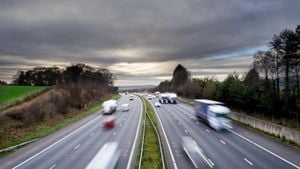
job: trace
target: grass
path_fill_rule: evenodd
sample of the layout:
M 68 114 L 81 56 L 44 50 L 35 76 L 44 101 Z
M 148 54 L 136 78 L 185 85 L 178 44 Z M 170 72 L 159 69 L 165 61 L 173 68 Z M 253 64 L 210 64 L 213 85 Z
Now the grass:
M 40 92 L 47 89 L 49 87 L 43 86 L 26 86 L 8 85 L 0 85 L 0 106 L 4 106 L 8 104 L 13 104 L 11 103 L 19 102 L 32 95 Z
M 143 117 L 145 121 L 145 125 L 143 125 L 142 129 L 145 128 L 144 148 L 142 160 L 142 164 L 141 168 L 146 169 L 160 169 L 162 168 L 160 152 L 159 143 L 157 136 L 153 127 L 149 119 L 145 114 Z M 148 114 L 152 121 L 156 127 L 157 129 L 157 123 L 152 106 L 150 104 L 146 99 L 142 98 L 144 102 L 145 110 Z M 137 164 L 135 168 L 138 168 L 139 158 L 140 158 L 141 146 L 140 146 L 138 158 L 137 157 L 136 164 Z
M 89 108 L 80 112 L 75 115 L 71 117 L 48 123 L 42 123 L 38 125 L 34 126 L 34 130 L 32 131 L 27 131 L 29 132 L 24 131 L 23 133 L 18 133 L 19 136 L 6 141 L 7 142 L 2 142 L 0 145 L 0 149 L 2 149 L 22 143 L 36 138 L 41 138 L 53 133 L 83 118 L 99 110 L 100 110 L 101 106 L 102 106 L 102 102 L 98 102 Z M 0 153 L 0 157 L 4 157 L 14 151 L 9 151 L 11 152 L 4 152 Z M 120 97 L 119 95 L 115 94 L 110 97 L 116 99 Z

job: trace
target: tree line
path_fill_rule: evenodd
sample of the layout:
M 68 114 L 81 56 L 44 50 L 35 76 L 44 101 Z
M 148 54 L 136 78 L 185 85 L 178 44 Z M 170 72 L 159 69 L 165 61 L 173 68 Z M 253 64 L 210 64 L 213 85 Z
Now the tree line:
M 254 54 L 251 69 L 244 75 L 240 75 L 236 73 L 229 74 L 225 80 L 221 82 L 212 77 L 200 78 L 192 78 L 188 70 L 179 64 L 174 70 L 172 79 L 161 82 L 155 90 L 166 91 L 171 91 L 175 92 L 179 95 L 190 98 L 203 98 L 216 100 L 224 102 L 229 106 L 250 113 L 260 114 L 281 119 L 283 118 L 294 119 L 298 120 L 298 124 L 300 121 L 300 88 L 299 84 L 300 66 L 300 25 L 294 30 L 285 29 L 278 34 L 275 34 L 269 44 L 269 51 L 258 51 Z
M 88 80 L 97 82 L 111 86 L 113 85 L 113 74 L 109 70 L 101 68 L 96 68 L 83 64 L 80 63 L 76 64 L 72 64 L 64 69 L 65 68 L 60 68 L 56 66 L 50 67 L 37 67 L 27 71 L 18 71 L 16 75 L 13 78 L 13 84 L 20 85 L 24 85 L 45 86 L 49 86 L 61 84 L 66 83 L 75 83 L 73 82 Z

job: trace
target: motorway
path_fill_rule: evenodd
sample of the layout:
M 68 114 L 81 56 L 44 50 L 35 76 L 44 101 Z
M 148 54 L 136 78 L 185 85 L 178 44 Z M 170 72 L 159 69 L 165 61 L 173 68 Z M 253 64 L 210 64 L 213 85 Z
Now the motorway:
M 212 163 L 214 168 L 231 169 L 245 169 L 249 168 L 272 169 L 287 169 L 300 168 L 300 152 L 288 146 L 279 143 L 271 139 L 235 125 L 229 131 L 217 132 L 213 130 L 203 123 L 198 121 L 194 116 L 194 111 L 192 107 L 182 103 L 176 104 L 162 104 L 162 106 L 155 109 L 160 121 L 161 129 L 161 136 L 163 136 L 164 148 L 169 168 L 180 169 L 184 169 L 195 168 L 183 150 L 181 143 L 181 136 L 189 136 L 197 142 Z M 156 99 L 150 100 L 152 104 L 159 99 Z
M 234 125 L 229 131 L 217 132 L 213 130 L 195 118 L 193 107 L 180 102 L 177 104 L 164 104 L 160 107 L 154 109 L 157 115 L 167 162 L 169 169 L 191 169 L 195 168 L 182 149 L 181 140 L 181 136 L 191 136 L 203 150 L 213 165 L 213 168 L 232 169 L 248 168 L 273 169 L 285 169 L 300 168 L 300 152 L 294 148 L 282 144 L 268 137 L 256 133 L 244 128 Z M 136 95 L 131 102 L 128 95 L 122 95 L 118 102 L 118 107 L 124 103 L 129 103 L 129 112 L 122 112 L 118 109 L 115 116 L 117 121 L 116 126 L 110 130 L 104 130 L 100 125 L 107 116 L 102 115 L 99 111 L 59 131 L 37 141 L 0 160 L 0 169 L 16 168 L 21 169 L 54 169 L 58 168 L 63 169 L 69 168 L 76 169 L 84 169 L 104 144 L 113 141 L 118 141 L 121 151 L 121 156 L 116 167 L 118 169 L 127 169 L 134 168 L 134 164 L 140 139 L 139 135 L 141 126 L 142 110 L 142 101 Z M 149 101 L 153 104 L 158 98 Z
M 110 115 L 102 115 L 99 111 L 53 134 L 39 140 L 0 160 L 0 168 L 3 169 L 13 168 L 24 169 L 65 169 L 69 168 L 76 169 L 84 169 L 105 143 L 113 141 L 118 141 L 121 152 L 121 155 L 118 163 L 116 167 L 118 169 L 126 169 L 133 168 L 137 151 L 139 140 L 138 132 L 141 126 L 142 110 L 142 103 L 139 97 L 135 96 L 132 102 L 127 95 L 122 95 L 118 102 L 118 107 L 124 103 L 129 103 L 129 112 L 122 112 L 119 108 L 115 114 L 116 120 L 116 125 L 113 129 L 105 130 L 101 127 L 101 122 Z

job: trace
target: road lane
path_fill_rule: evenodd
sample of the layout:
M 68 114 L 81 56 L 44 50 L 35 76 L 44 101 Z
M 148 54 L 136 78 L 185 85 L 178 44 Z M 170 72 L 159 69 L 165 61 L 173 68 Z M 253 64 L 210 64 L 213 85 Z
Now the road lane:
M 13 156 L 18 156 L 18 152 L 7 157 L 8 158 L 1 159 L 1 164 L 0 168 L 10 168 L 14 167 L 23 169 L 30 168 L 47 169 L 52 168 L 72 168 L 77 169 L 85 168 L 90 161 L 99 150 L 106 142 L 113 141 L 119 142 L 120 149 L 122 153 L 117 168 L 126 168 L 133 145 L 137 130 L 137 127 L 140 122 L 141 117 L 142 103 L 140 99 L 135 95 L 133 101 L 129 101 L 129 96 L 123 95 L 118 101 L 118 107 L 124 103 L 129 103 L 129 112 L 123 112 L 119 109 L 117 109 L 116 116 L 116 126 L 110 130 L 103 130 L 101 123 L 107 116 L 96 113 L 93 118 L 79 126 L 75 126 L 78 128 L 73 134 L 56 139 L 49 144 L 41 146 L 38 150 L 33 153 L 28 153 L 28 155 L 17 161 L 13 161 Z M 32 144 L 40 145 L 37 142 Z M 80 128 L 82 125 L 86 125 L 84 127 Z M 31 157 L 35 157 L 29 160 L 27 160 Z M 58 142 L 54 146 L 54 142 Z M 46 148 L 50 146 L 50 148 Z
M 172 142 L 171 146 L 179 168 L 187 168 L 187 163 L 192 163 L 183 156 L 175 153 L 179 151 L 181 142 L 180 137 L 186 135 L 191 136 L 200 146 L 215 165 L 215 168 L 286 168 L 296 168 L 291 165 L 281 160 L 274 156 L 242 139 L 231 132 L 226 132 L 220 133 L 211 129 L 206 125 L 200 122 L 200 124 L 194 117 L 193 107 L 181 103 L 177 104 L 163 104 L 161 108 L 155 108 L 162 121 L 168 137 Z M 296 154 L 296 157 L 299 157 L 299 152 L 295 153 L 293 150 L 291 154 Z M 289 147 L 283 150 L 289 151 Z M 152 103 L 157 100 L 155 99 Z

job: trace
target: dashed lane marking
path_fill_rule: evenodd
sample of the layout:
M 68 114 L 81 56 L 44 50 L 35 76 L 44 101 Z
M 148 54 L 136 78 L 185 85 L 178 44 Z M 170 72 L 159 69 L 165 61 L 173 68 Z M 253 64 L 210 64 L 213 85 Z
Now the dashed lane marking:
M 249 165 L 253 166 L 253 163 L 248 160 L 249 159 L 244 158 L 244 159 Z

